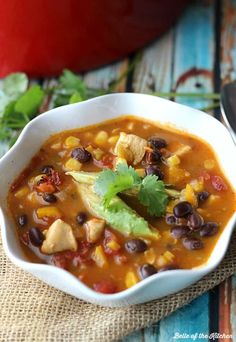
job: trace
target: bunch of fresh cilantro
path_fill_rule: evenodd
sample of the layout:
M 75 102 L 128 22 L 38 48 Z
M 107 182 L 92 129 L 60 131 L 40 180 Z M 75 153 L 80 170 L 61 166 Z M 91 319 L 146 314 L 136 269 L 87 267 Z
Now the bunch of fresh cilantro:
M 124 163 L 119 163 L 115 171 L 110 169 L 106 169 L 99 173 L 94 185 L 94 190 L 97 194 L 103 198 L 103 204 L 107 207 L 111 201 L 116 195 L 120 193 L 124 193 L 133 195 L 137 196 L 137 197 L 141 204 L 148 208 L 146 209 L 150 215 L 159 217 L 165 213 L 166 208 L 168 201 L 168 196 L 166 191 L 164 182 L 158 179 L 158 177 L 154 175 L 147 175 L 146 177 L 142 178 L 138 175 L 134 168 L 130 166 L 128 166 Z
M 29 80 L 26 74 L 20 72 L 11 74 L 4 79 L 3 80 L 0 87 L 0 141 L 7 141 L 11 145 L 15 142 L 16 138 L 27 123 L 40 113 L 40 108 L 47 98 L 51 99 L 51 108 L 71 103 L 79 102 L 94 96 L 100 95 L 105 92 L 98 90 L 90 89 L 86 86 L 81 77 L 68 70 L 64 70 L 62 74 L 59 78 L 56 86 L 46 88 L 42 88 L 39 84 L 36 84 L 29 86 Z

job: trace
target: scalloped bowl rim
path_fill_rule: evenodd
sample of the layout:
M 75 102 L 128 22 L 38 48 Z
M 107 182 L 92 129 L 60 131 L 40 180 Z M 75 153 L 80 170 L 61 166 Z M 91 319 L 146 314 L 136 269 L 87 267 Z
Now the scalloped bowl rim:
M 221 234 L 207 262 L 195 268 L 187 270 L 174 270 L 158 273 L 141 281 L 130 288 L 121 292 L 113 294 L 106 294 L 98 293 L 88 287 L 79 280 L 73 275 L 67 271 L 51 265 L 34 263 L 24 260 L 23 255 L 19 256 L 14 249 L 19 247 L 19 242 L 15 233 L 15 242 L 11 226 L 13 222 L 6 208 L 6 194 L 10 184 L 14 180 L 15 176 L 10 175 L 8 180 L 0 182 L 0 186 L 5 187 L 5 195 L 0 197 L 1 210 L 0 211 L 0 222 L 4 249 L 11 261 L 21 268 L 33 274 L 45 282 L 65 292 L 90 302 L 105 306 L 122 306 L 141 303 L 168 295 L 177 292 L 194 283 L 217 267 L 222 260 L 227 250 L 229 243 L 236 221 L 236 213 L 234 213 Z M 97 116 L 96 122 L 102 122 L 111 118 L 110 116 L 105 118 L 103 113 L 99 115 L 103 109 L 111 113 L 112 118 L 128 115 L 139 116 L 150 120 L 150 117 L 147 118 L 146 111 L 154 109 L 150 114 L 151 120 L 162 125 L 173 125 L 179 130 L 183 130 L 203 139 L 200 135 L 198 131 L 190 130 L 188 126 L 192 127 L 190 122 L 186 127 L 187 118 L 186 113 L 191 116 L 191 120 L 207 122 L 215 129 L 218 129 L 224 138 L 225 144 L 231 154 L 236 148 L 226 128 L 218 121 L 214 118 L 198 110 L 163 99 L 149 95 L 130 93 L 121 93 L 101 96 L 79 103 L 68 105 L 50 110 L 31 121 L 23 130 L 14 146 L 0 159 L 0 173 L 3 174 L 15 162 L 14 157 L 23 150 L 29 135 L 32 135 L 32 130 L 37 132 L 37 127 L 41 125 L 48 131 L 46 135 L 48 137 L 56 131 L 52 132 L 47 125 L 56 115 L 59 123 L 60 119 L 65 121 L 64 128 L 67 124 L 64 117 L 67 116 L 68 124 L 71 119 L 68 115 L 69 111 L 76 121 L 80 112 L 95 111 Z M 155 284 L 162 281 L 161 287 L 167 285 L 169 281 L 173 281 L 177 278 L 176 287 L 176 291 L 172 289 L 166 290 L 163 288 L 159 296 Z M 172 120 L 159 117 L 157 121 L 154 117 L 161 108 L 167 117 L 170 110 L 177 111 L 179 118 L 173 116 Z M 24 157 L 28 162 L 38 149 L 38 144 L 37 148 L 33 146 L 34 152 L 30 152 L 24 150 Z M 93 117 L 85 117 L 81 114 L 82 119 L 87 123 L 80 122 L 81 127 L 85 127 L 91 124 L 90 120 L 94 121 Z M 234 189 L 236 188 L 236 179 L 231 171 L 229 179 Z M 23 168 L 23 166 L 13 171 L 13 175 L 19 175 Z M 127 108 L 118 114 L 115 106 Z M 155 294 L 145 294 L 145 289 L 152 291 L 155 287 Z M 70 284 L 69 288 L 62 283 L 66 281 Z M 228 165 L 224 172 L 230 172 Z M 185 279 L 185 281 L 178 283 L 179 279 Z M 183 112 L 185 116 L 179 120 Z M 57 132 L 64 130 L 58 129 Z M 10 233 L 11 239 L 8 238 Z M 66 127 L 65 130 L 71 128 Z M 46 141 L 45 137 L 42 141 Z M 214 253 L 214 261 L 212 256 Z

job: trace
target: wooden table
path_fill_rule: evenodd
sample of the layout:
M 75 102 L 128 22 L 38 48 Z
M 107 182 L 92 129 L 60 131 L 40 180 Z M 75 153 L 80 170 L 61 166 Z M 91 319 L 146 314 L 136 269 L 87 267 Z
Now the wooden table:
M 219 91 L 221 84 L 235 79 L 236 61 L 236 0 L 211 0 L 205 1 L 201 0 L 191 4 L 172 29 L 163 37 L 141 51 L 141 57 L 132 72 L 117 85 L 117 91 L 132 91 L 149 93 L 155 91 L 168 92 L 172 90 L 180 92 L 208 92 Z M 202 333 L 207 334 L 214 332 L 232 334 L 236 342 L 236 275 L 195 300 L 190 304 L 157 323 L 151 327 L 132 334 L 124 339 L 123 342 L 136 342 L 140 341 L 153 342 L 192 341 L 192 338 L 174 339 L 175 333 L 186 334 Z M 92 87 L 106 88 L 126 70 L 135 57 L 135 55 L 129 58 L 104 68 L 86 73 L 84 77 L 86 84 Z M 205 108 L 208 104 L 204 101 L 178 97 L 175 101 L 199 108 Z M 211 113 L 220 119 L 220 113 L 218 109 Z M 232 341 L 232 339 L 214 339 L 218 341 Z M 198 338 L 194 341 L 202 341 L 207 339 Z M 0 154 L 5 150 L 2 144 Z

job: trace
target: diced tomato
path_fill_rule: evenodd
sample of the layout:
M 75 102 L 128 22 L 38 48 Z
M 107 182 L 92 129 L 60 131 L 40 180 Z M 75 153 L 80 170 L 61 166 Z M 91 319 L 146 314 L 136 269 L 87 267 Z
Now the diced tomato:
M 53 169 L 52 170 L 51 168 L 50 173 L 48 177 L 48 182 L 53 184 L 53 185 L 57 186 L 61 184 L 61 179 L 58 172 Z
M 104 279 L 94 284 L 93 285 L 94 290 L 101 293 L 107 294 L 111 294 L 117 292 L 117 288 L 115 284 L 114 284 L 112 280 L 108 279 Z
M 82 241 L 79 246 L 78 251 L 74 252 L 70 251 L 65 251 L 64 254 L 65 258 L 70 261 L 72 262 L 73 266 L 77 267 L 80 264 L 84 263 L 88 263 L 91 261 L 89 252 L 90 252 L 92 244 L 89 243 L 85 241 Z
M 112 169 L 113 167 L 113 163 L 115 156 L 111 155 L 112 154 L 108 154 L 104 156 L 103 157 L 100 161 L 99 159 L 99 161 L 95 159 L 93 160 L 95 165 L 98 167 L 103 169 L 104 168 L 108 168 Z
M 57 191 L 57 186 L 61 184 L 61 180 L 58 172 L 53 169 L 50 169 L 50 171 L 49 175 L 43 177 L 42 180 L 39 181 L 35 188 L 38 192 L 47 193 L 52 193 Z
M 213 188 L 217 191 L 223 191 L 227 190 L 227 186 L 224 182 L 222 178 L 219 176 L 213 176 L 211 177 L 211 181 Z
M 56 189 L 53 184 L 52 184 L 48 182 L 42 182 L 40 183 L 36 186 L 36 188 L 37 192 L 50 193 L 52 193 L 56 191 Z
M 65 253 L 57 253 L 53 255 L 51 259 L 51 264 L 58 267 L 63 269 L 67 269 L 68 267 L 68 262 L 66 258 Z

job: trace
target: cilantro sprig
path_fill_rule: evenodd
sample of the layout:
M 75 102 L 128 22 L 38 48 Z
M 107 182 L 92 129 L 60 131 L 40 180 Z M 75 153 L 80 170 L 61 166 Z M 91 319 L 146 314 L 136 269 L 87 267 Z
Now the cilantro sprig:
M 165 212 L 168 201 L 168 194 L 166 193 L 164 181 L 158 180 L 158 177 L 154 175 L 148 175 L 142 179 L 132 167 L 122 163 L 123 164 L 118 164 L 117 169 L 113 171 L 109 169 L 100 172 L 95 182 L 94 186 L 94 190 L 97 194 L 103 198 L 103 202 L 106 207 L 108 207 L 112 199 L 118 194 L 122 192 L 136 195 L 141 204 L 147 207 L 148 214 L 155 216 L 162 216 Z

